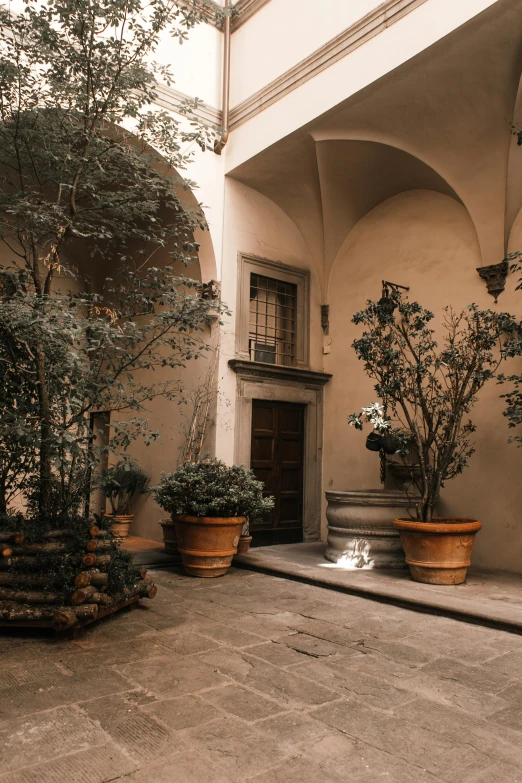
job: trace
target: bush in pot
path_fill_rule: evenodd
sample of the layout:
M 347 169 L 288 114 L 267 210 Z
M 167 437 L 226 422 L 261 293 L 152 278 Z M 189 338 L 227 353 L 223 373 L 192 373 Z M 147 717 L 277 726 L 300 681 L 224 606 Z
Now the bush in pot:
M 120 460 L 117 464 L 104 471 L 99 483 L 111 508 L 111 513 L 104 516 L 111 517 L 114 521 L 111 527 L 112 532 L 122 538 L 126 538 L 134 516 L 131 512 L 131 504 L 136 495 L 144 493 L 150 480 L 150 476 L 134 462 L 129 460 Z
M 252 472 L 243 466 L 228 466 L 221 460 L 208 459 L 197 462 L 188 462 L 181 465 L 172 474 L 164 474 L 153 494 L 159 505 L 171 514 L 175 525 L 179 551 L 182 557 L 184 567 L 189 575 L 204 577 L 220 576 L 225 574 L 237 549 L 238 543 L 247 518 L 254 519 L 268 511 L 273 505 L 273 498 L 262 498 L 263 483 L 257 480 Z
M 397 455 L 406 461 L 413 451 L 418 459 L 410 478 L 421 496 L 415 504 L 416 520 L 396 520 L 394 524 L 399 530 L 412 577 L 418 581 L 441 584 L 457 584 L 464 581 L 474 537 L 482 524 L 476 520 L 433 517 L 444 483 L 462 473 L 474 450 L 472 441 L 475 425 L 467 418 L 482 386 L 495 376 L 505 354 L 504 338 L 514 333 L 515 323 L 512 316 L 470 306 L 460 313 L 445 308 L 442 343 L 438 344 L 431 323 L 433 314 L 392 287 L 387 289 L 379 302 L 368 302 L 367 307 L 353 317 L 353 322 L 367 327 L 362 336 L 354 341 L 353 346 L 368 375 L 376 381 L 375 389 L 382 402 L 349 417 L 350 424 L 361 430 L 365 420 L 371 422 L 378 433 L 397 439 Z

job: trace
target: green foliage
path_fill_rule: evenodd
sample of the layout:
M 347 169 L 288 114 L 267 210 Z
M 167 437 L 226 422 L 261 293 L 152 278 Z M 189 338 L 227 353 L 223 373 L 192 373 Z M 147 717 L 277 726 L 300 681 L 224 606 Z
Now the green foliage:
M 174 473 L 163 475 L 159 484 L 154 490 L 154 496 L 159 505 L 171 514 L 197 516 L 220 517 L 247 516 L 250 520 L 258 518 L 273 507 L 273 497 L 263 497 L 263 483 L 257 480 L 252 472 L 243 466 L 227 466 L 223 461 L 210 459 L 194 463 L 186 463 L 178 467 Z
M 506 407 L 503 414 L 508 420 L 508 428 L 516 428 L 522 425 L 522 373 L 518 372 L 507 375 L 501 374 L 498 379 L 499 384 L 509 383 L 511 387 L 509 391 L 500 397 L 506 401 Z M 519 322 L 505 348 L 505 354 L 507 358 L 517 358 L 522 357 L 522 322 Z M 509 255 L 507 259 L 510 263 L 511 272 L 519 273 L 522 269 L 522 265 L 518 262 L 522 255 L 520 251 Z M 519 430 L 509 438 L 510 442 L 517 443 L 518 447 L 522 447 L 522 435 Z M 522 278 L 518 279 L 515 290 L 522 290 Z M 518 145 L 522 144 L 522 131 L 518 131 Z
M 121 460 L 117 464 L 103 472 L 99 484 L 111 506 L 112 512 L 116 516 L 129 514 L 132 501 L 135 495 L 144 493 L 151 477 L 131 460 Z
M 220 306 L 202 298 L 200 284 L 176 272 L 175 265 L 192 263 L 199 253 L 193 232 L 206 226 L 200 206 L 188 204 L 186 193 L 193 184 L 179 175 L 193 154 L 182 150 L 209 146 L 213 131 L 197 123 L 189 105 L 181 106 L 179 120 L 151 108 L 157 78 L 170 83 L 169 69 L 154 63 L 154 54 L 164 33 L 183 43 L 189 30 L 210 11 L 208 2 L 189 0 L 180 5 L 172 0 L 29 0 L 18 16 L 1 7 L 0 74 L 0 239 L 10 256 L 0 275 L 0 514 L 21 494 L 31 514 L 54 521 L 76 515 L 85 502 L 92 473 L 103 451 L 121 452 L 138 436 L 149 442 L 159 436 L 147 424 L 147 403 L 159 395 L 180 401 L 184 390 L 175 373 L 206 350 L 208 330 Z M 90 431 L 90 411 L 113 412 L 109 442 Z M 89 269 L 77 268 L 78 248 L 91 254 Z M 157 251 L 168 254 L 168 265 L 153 265 Z M 160 369 L 171 370 L 159 381 L 153 372 Z M 67 277 L 74 282 L 74 290 L 67 291 Z
M 440 347 L 435 338 L 435 331 L 431 326 L 434 315 L 416 302 L 411 302 L 394 288 L 378 302 L 368 302 L 366 309 L 356 314 L 352 321 L 366 328 L 362 336 L 353 342 L 353 346 L 368 375 L 376 381 L 374 388 L 383 405 L 385 418 L 396 425 L 384 427 L 387 433 L 398 438 L 398 454 L 407 457 L 407 444 L 412 444 L 420 470 L 414 479 L 421 496 L 417 509 L 417 518 L 425 522 L 431 519 L 444 483 L 462 472 L 474 450 L 472 440 L 475 426 L 467 417 L 476 401 L 479 390 L 496 375 L 498 367 L 505 356 L 502 338 L 508 338 L 513 332 L 515 322 L 512 315 L 479 309 L 473 304 L 458 315 L 446 307 L 443 322 L 443 339 Z M 358 428 L 362 427 L 362 416 L 355 414 L 348 420 Z

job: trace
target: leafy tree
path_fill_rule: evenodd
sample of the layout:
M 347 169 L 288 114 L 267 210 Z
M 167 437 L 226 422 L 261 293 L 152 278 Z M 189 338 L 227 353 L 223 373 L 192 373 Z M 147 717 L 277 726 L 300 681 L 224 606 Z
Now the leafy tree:
M 154 438 L 144 415 L 148 401 L 159 395 L 178 399 L 184 386 L 175 372 L 206 349 L 205 330 L 215 317 L 216 304 L 203 298 L 200 284 L 176 272 L 176 263 L 188 264 L 198 258 L 194 230 L 206 227 L 200 206 L 188 207 L 185 193 L 194 185 L 179 174 L 188 164 L 194 144 L 206 150 L 213 132 L 197 123 L 188 104 L 180 107 L 180 119 L 150 108 L 155 98 L 156 79 L 171 80 L 169 69 L 152 61 L 162 35 L 169 34 L 180 43 L 208 10 L 200 0 L 147 0 L 27 0 L 18 16 L 1 7 L 0 74 L 0 239 L 7 257 L 0 273 L 0 512 L 5 511 L 17 492 L 21 492 L 35 515 L 50 520 L 76 513 L 85 495 L 93 465 L 99 457 L 89 420 L 91 411 L 111 411 L 118 415 L 109 449 L 125 449 L 134 437 Z M 77 256 L 89 248 L 89 269 L 78 268 Z M 169 380 L 155 380 L 154 370 L 170 368 Z M 169 255 L 168 265 L 153 265 L 159 251 Z
M 349 417 L 349 423 L 362 430 L 364 420 L 371 421 L 377 431 L 395 439 L 395 451 L 406 458 L 413 448 L 417 464 L 411 476 L 421 495 L 416 510 L 419 521 L 430 521 L 445 482 L 462 472 L 474 450 L 472 441 L 475 425 L 467 418 L 481 388 L 494 377 L 505 354 L 502 338 L 512 333 L 515 321 L 509 314 L 480 310 L 473 304 L 459 314 L 446 307 L 443 323 L 444 336 L 440 346 L 435 339 L 435 330 L 430 326 L 435 315 L 416 302 L 411 302 L 394 287 L 377 302 L 370 301 L 365 309 L 355 315 L 352 322 L 365 326 L 364 334 L 353 342 L 353 346 L 369 377 L 375 380 L 375 390 L 383 405 L 373 405 Z

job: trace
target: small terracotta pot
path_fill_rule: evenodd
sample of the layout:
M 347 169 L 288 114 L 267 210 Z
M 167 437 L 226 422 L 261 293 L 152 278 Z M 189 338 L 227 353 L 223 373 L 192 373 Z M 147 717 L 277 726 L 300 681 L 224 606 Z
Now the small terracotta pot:
M 134 514 L 124 515 L 105 514 L 105 516 L 113 521 L 110 528 L 112 533 L 116 536 L 122 539 L 126 539 L 128 537 L 131 524 L 134 518 Z
M 237 548 L 237 555 L 243 555 L 247 553 L 249 549 L 253 537 L 249 535 L 247 536 L 242 535 L 239 540 Z
M 166 553 L 172 555 L 179 555 L 177 539 L 176 534 L 175 523 L 169 519 L 165 519 L 160 522 L 163 532 L 163 536 Z
M 221 576 L 225 574 L 230 566 L 233 557 L 236 553 L 243 526 L 246 521 L 245 517 L 216 518 L 210 517 L 176 516 L 174 514 L 172 518 L 175 523 L 178 547 L 185 571 L 190 575 L 204 578 Z
M 475 536 L 482 526 L 478 520 L 442 517 L 437 517 L 431 523 L 397 519 L 393 523 L 399 532 L 412 578 L 416 581 L 429 584 L 446 585 L 456 585 L 464 582 L 470 562 L 471 551 Z

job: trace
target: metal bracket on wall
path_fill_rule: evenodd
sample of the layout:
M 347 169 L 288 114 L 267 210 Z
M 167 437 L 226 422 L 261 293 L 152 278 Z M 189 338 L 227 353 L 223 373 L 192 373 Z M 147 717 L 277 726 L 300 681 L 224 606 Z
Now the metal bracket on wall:
M 327 335 L 329 334 L 329 304 L 321 305 L 321 326 L 324 334 Z
M 210 300 L 219 300 L 221 295 L 221 286 L 219 282 L 214 280 L 209 281 L 201 284 L 201 295 L 203 299 Z
M 503 259 L 500 263 L 483 267 L 477 268 L 477 271 L 482 279 L 486 282 L 488 293 L 492 295 L 497 303 L 498 297 L 504 290 L 506 279 L 509 269 L 509 265 L 507 259 Z

